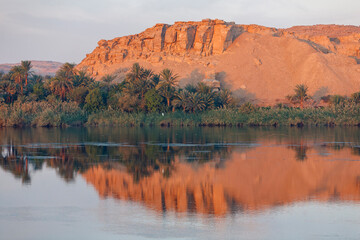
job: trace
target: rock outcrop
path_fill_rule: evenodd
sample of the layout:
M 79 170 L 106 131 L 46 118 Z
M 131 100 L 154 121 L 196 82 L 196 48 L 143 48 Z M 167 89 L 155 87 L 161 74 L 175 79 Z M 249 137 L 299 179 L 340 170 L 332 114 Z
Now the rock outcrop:
M 91 53 L 78 65 L 78 69 L 86 69 L 90 74 L 99 79 L 106 74 L 118 74 L 119 78 L 123 77 L 123 73 L 135 62 L 158 71 L 164 68 L 171 68 L 181 76 L 181 84 L 202 80 L 210 73 L 216 72 L 217 77 L 225 87 L 229 87 L 243 97 L 273 102 L 277 99 L 282 99 L 291 92 L 296 84 L 303 83 L 307 84 L 313 95 L 342 94 L 349 94 L 360 89 L 360 27 L 352 26 L 329 25 L 299 26 L 286 29 L 277 29 L 254 25 L 239 25 L 234 23 L 208 19 L 200 22 L 176 22 L 172 25 L 164 24 L 158 24 L 139 34 L 116 38 L 112 40 L 100 40 L 95 50 Z

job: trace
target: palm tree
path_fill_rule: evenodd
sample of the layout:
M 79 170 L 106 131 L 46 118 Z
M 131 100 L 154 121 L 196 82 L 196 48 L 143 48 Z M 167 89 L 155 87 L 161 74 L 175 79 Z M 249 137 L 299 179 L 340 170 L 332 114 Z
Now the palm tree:
M 28 78 L 29 74 L 33 73 L 31 71 L 32 66 L 31 61 L 21 61 L 21 66 L 23 70 L 25 81 L 25 86 L 29 85 L 28 84 Z
M 62 77 L 56 77 L 51 81 L 50 85 L 50 89 L 56 94 L 60 96 L 62 101 L 65 101 L 65 97 L 67 92 L 72 88 L 72 81 L 66 78 Z
M 156 88 L 159 90 L 161 96 L 162 95 L 167 101 L 167 105 L 169 108 L 170 104 L 170 100 L 172 96 L 173 97 L 175 90 L 175 86 L 177 86 L 178 82 L 178 75 L 174 74 L 170 69 L 164 69 L 160 74 L 160 80 Z
M 189 92 L 186 90 L 182 90 L 176 93 L 176 100 L 175 98 L 172 102 L 172 106 L 173 104 L 174 108 L 176 107 L 180 107 L 184 110 L 182 111 L 185 112 L 188 106 L 189 98 Z
M 335 105 L 336 106 L 344 103 L 346 99 L 346 97 L 339 95 L 333 95 L 330 97 L 330 101 L 331 105 Z
M 168 85 L 173 87 L 177 86 L 178 82 L 178 80 L 177 80 L 179 76 L 178 75 L 173 73 L 170 69 L 164 69 L 160 74 L 160 80 L 159 84 L 162 85 Z
M 143 68 L 137 63 L 135 63 L 132 68 L 130 72 L 126 75 L 125 82 L 125 91 L 130 94 L 133 95 L 138 95 L 140 99 L 144 99 L 144 97 L 145 93 L 156 85 L 156 83 L 154 80 L 154 75 L 152 70 Z
M 202 82 L 200 82 L 197 84 L 196 91 L 203 94 L 213 94 L 213 88 L 209 86 Z
M 4 98 L 7 97 L 7 101 L 8 103 L 12 102 L 12 97 L 17 91 L 17 85 L 12 81 L 8 80 L 4 80 L 0 82 L 0 94 L 4 95 Z
M 61 66 L 61 68 L 57 71 L 56 76 L 56 77 L 60 77 L 65 78 L 68 80 L 73 80 L 73 79 L 78 72 L 75 68 L 75 64 L 66 63 Z
M 126 76 L 126 80 L 130 82 L 135 81 L 140 79 L 143 71 L 143 68 L 138 64 L 140 63 L 134 63 L 130 72 Z
M 35 83 L 40 83 L 44 81 L 44 77 L 42 75 L 38 75 L 34 74 L 32 76 L 32 81 Z
M 228 106 L 232 104 L 233 100 L 233 98 L 231 94 L 231 91 L 227 90 L 229 89 L 224 89 L 219 92 L 217 96 L 218 96 L 219 106 L 222 107 L 226 108 Z
M 155 83 L 153 80 L 153 78 L 154 74 L 152 70 L 148 69 L 143 69 L 142 75 L 140 80 L 138 86 L 140 89 L 140 93 L 141 99 L 143 99 L 146 92 L 151 89 L 155 87 Z
M 13 100 L 13 97 L 16 93 L 18 89 L 18 85 L 13 82 L 9 82 L 7 86 L 6 87 L 5 91 L 7 92 L 8 96 L 8 101 L 10 104 Z
M 114 82 L 115 76 L 113 75 L 108 74 L 104 76 L 101 78 L 102 81 L 108 84 L 110 84 L 113 80 Z
M 303 109 L 303 103 L 312 97 L 308 96 L 308 87 L 304 84 L 298 84 L 297 86 L 296 84 L 295 90 L 294 88 L 295 94 L 293 95 L 287 96 L 288 99 L 293 102 L 300 102 L 300 108 Z
M 74 87 L 83 86 L 88 86 L 91 81 L 92 81 L 91 79 L 85 71 L 78 71 L 76 75 L 73 76 L 73 83 Z
M 189 93 L 189 98 L 188 107 L 189 111 L 194 112 L 198 111 L 202 111 L 206 109 L 206 103 L 203 98 L 202 94 L 198 93 Z
M 189 92 L 195 93 L 197 91 L 197 87 L 191 84 L 187 84 L 184 89 L 188 91 Z
M 202 99 L 203 99 L 205 104 L 206 104 L 206 108 L 213 107 L 214 105 L 215 93 L 213 92 L 213 88 L 209 86 L 202 82 L 199 82 L 197 85 L 196 90 L 200 95 L 201 93 Z
M 351 96 L 351 100 L 357 104 L 360 103 L 360 92 L 355 92 L 357 93 L 353 93 Z
M 21 94 L 23 94 L 23 83 L 24 71 L 22 67 L 20 66 L 15 66 L 10 70 L 12 79 L 16 82 L 15 83 L 19 85 L 21 89 Z
M 214 95 L 212 94 L 201 94 L 200 92 L 201 98 L 202 98 L 205 105 L 205 109 L 209 109 L 214 107 Z

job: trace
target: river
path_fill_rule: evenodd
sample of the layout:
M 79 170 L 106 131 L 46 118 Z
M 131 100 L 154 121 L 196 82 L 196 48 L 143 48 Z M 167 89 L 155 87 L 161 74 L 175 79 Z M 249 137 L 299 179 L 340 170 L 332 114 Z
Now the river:
M 140 128 L 80 127 L 76 128 L 27 128 L 23 129 L 5 128 L 0 131 L 0 239 L 149 239 L 360 239 L 360 128 Z

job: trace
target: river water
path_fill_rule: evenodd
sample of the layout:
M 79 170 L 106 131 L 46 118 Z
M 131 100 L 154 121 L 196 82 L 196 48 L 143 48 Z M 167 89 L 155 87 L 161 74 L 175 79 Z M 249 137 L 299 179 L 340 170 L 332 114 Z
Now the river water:
M 141 239 L 360 239 L 360 128 L 134 128 L 76 128 L 56 129 L 38 128 L 16 129 L 0 129 L 0 239 Z

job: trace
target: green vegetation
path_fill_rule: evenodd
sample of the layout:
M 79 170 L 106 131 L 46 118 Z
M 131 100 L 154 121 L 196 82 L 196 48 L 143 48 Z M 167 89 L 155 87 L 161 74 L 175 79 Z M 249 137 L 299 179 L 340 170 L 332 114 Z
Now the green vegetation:
M 36 75 L 31 71 L 31 61 L 22 61 L 21 65 L 13 67 L 9 73 L 0 75 L 0 126 L 49 126 L 92 125 L 145 126 L 300 126 L 308 125 L 315 126 L 360 125 L 360 92 L 352 94 L 350 98 L 336 95 L 323 97 L 321 101 L 328 103 L 328 107 L 309 107 L 309 102 L 313 100 L 308 93 L 308 87 L 303 84 L 295 86 L 294 94 L 287 97 L 293 106 L 281 103 L 273 107 L 260 107 L 248 102 L 240 104 L 226 88 L 216 91 L 211 87 L 201 82 L 195 85 L 188 85 L 183 88 L 178 87 L 179 76 L 166 68 L 158 74 L 137 64 L 134 65 L 124 79 L 117 79 L 111 75 L 106 75 L 98 82 L 84 72 L 76 70 L 75 65 L 67 63 L 62 66 L 54 77 L 44 77 Z
M 294 103 L 298 103 L 300 104 L 300 108 L 303 109 L 304 105 L 304 101 L 305 102 L 312 98 L 309 96 L 308 95 L 308 87 L 304 84 L 297 84 L 294 90 L 295 94 L 293 95 L 288 95 L 287 97 L 290 101 Z

